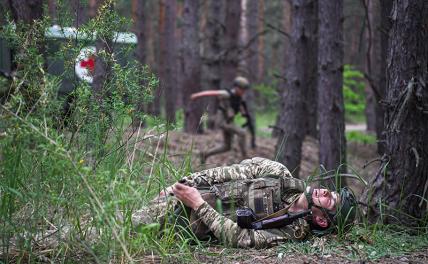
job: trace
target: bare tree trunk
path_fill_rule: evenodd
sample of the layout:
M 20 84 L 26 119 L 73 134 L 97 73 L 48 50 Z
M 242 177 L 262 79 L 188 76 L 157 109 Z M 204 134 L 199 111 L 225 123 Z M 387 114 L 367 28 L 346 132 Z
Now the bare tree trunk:
M 384 129 L 384 110 L 381 101 L 385 99 L 386 58 L 387 40 L 387 35 L 386 33 L 390 28 L 388 15 L 391 9 L 392 2 L 388 0 L 384 1 L 368 1 L 367 10 L 368 8 L 367 39 L 368 46 L 367 49 L 367 54 L 366 67 L 370 86 L 370 90 L 366 92 L 366 109 L 367 127 L 369 131 L 375 131 L 377 136 L 378 142 L 377 146 L 379 154 L 383 154 L 385 148 L 384 135 L 383 133 Z
M 224 20 L 223 11 L 223 0 L 216 1 L 208 1 L 208 9 L 206 25 L 206 33 L 203 57 L 202 86 L 204 90 L 221 89 L 221 62 L 220 57 L 221 49 L 221 45 L 220 41 L 223 35 L 223 24 Z M 207 98 L 205 100 L 209 117 L 208 124 L 208 128 L 215 128 L 214 119 L 217 107 L 216 102 L 214 98 Z
M 285 77 L 288 65 L 288 55 L 290 52 L 290 45 L 291 39 L 290 41 L 292 29 L 293 16 L 291 0 L 286 0 L 288 1 L 283 1 L 283 14 L 282 25 L 283 31 L 288 35 L 285 35 L 285 40 L 282 46 L 283 51 L 283 55 L 281 63 L 280 63 L 282 71 Z M 272 137 L 278 138 L 282 132 L 283 133 L 285 131 L 281 131 L 282 127 L 281 122 L 281 115 L 285 110 L 285 102 L 282 100 L 280 100 L 279 113 L 276 118 L 275 125 L 272 131 Z M 279 95 L 283 94 L 286 88 L 286 82 L 285 78 L 279 80 L 279 84 L 277 90 Z M 277 146 L 278 149 L 281 146 Z
M 176 11 L 176 0 L 161 0 L 160 3 L 164 9 L 164 21 L 160 25 L 160 49 L 159 68 L 160 84 L 161 90 L 163 90 L 165 98 L 165 106 L 166 120 L 170 123 L 175 123 L 176 101 L 176 97 L 179 93 L 179 88 L 176 84 L 176 72 L 175 41 Z
M 378 30 L 381 35 L 380 39 L 381 43 L 381 51 L 380 70 L 379 83 L 377 88 L 378 92 L 374 94 L 380 94 L 374 98 L 376 98 L 376 105 L 375 109 L 376 117 L 376 132 L 378 144 L 377 145 L 377 149 L 378 153 L 382 155 L 385 151 L 386 145 L 384 129 L 385 131 L 384 119 L 385 121 L 385 112 L 384 101 L 386 98 L 387 83 L 386 79 L 387 71 L 387 61 L 389 34 L 388 34 L 391 28 L 391 24 L 390 15 L 392 8 L 392 0 L 381 0 L 381 18 L 380 27 Z
M 242 31 L 247 32 L 244 36 L 243 46 L 245 49 L 241 54 L 245 69 L 241 71 L 245 73 L 249 80 L 251 85 L 253 86 L 259 82 L 258 75 L 258 68 L 259 64 L 258 61 L 259 57 L 258 54 L 259 50 L 258 45 L 258 40 L 263 34 L 263 30 L 259 31 L 258 13 L 259 4 L 259 0 L 243 0 L 242 3 L 241 21 L 245 22 L 241 26 Z M 252 124 L 256 125 L 256 115 L 255 102 L 256 92 L 254 89 L 250 89 L 244 96 L 247 106 L 248 111 L 251 119 Z
M 344 117 L 343 87 L 343 32 L 342 28 L 343 16 L 343 4 L 342 0 L 328 0 L 319 5 L 319 43 L 318 64 L 318 100 L 320 152 L 320 164 L 324 166 L 327 170 L 336 170 L 340 167 L 340 171 L 344 171 L 347 169 L 343 165 L 346 161 L 346 147 Z M 331 188 L 334 178 L 329 184 Z
M 57 22 L 57 4 L 56 0 L 48 0 L 48 12 L 52 22 L 52 24 L 56 24 Z
M 307 18 L 308 16 L 306 27 L 307 32 L 305 34 L 307 37 L 306 43 L 307 47 L 307 53 L 305 63 L 306 64 L 305 69 L 306 73 L 305 73 L 307 84 L 307 91 L 304 102 L 306 110 L 306 134 L 315 138 L 318 138 L 318 127 L 317 129 L 318 121 L 317 109 L 318 99 L 317 85 L 318 75 L 318 62 L 317 64 L 318 53 L 318 1 L 312 1 L 308 4 L 307 11 Z
M 226 1 L 225 33 L 222 43 L 222 52 L 223 54 L 221 70 L 222 76 L 221 81 L 221 85 L 222 89 L 230 88 L 235 77 L 237 73 L 238 65 L 238 50 L 239 30 L 240 26 L 241 6 L 241 0 L 233 0 L 231 1 Z
M 31 24 L 35 21 L 33 20 L 38 20 L 42 18 L 43 14 L 43 1 L 41 0 L 8 0 L 9 6 L 11 9 L 12 16 L 15 21 L 19 21 L 24 23 L 27 24 Z
M 257 58 L 257 80 L 260 82 L 264 80 L 265 75 L 264 54 L 264 35 L 262 35 L 258 38 L 257 42 L 258 40 L 257 49 L 258 47 Z M 259 0 L 258 3 L 258 13 L 257 18 L 258 16 L 257 24 L 258 32 L 262 32 L 264 29 L 264 0 Z
M 135 55 L 137 60 L 142 66 L 146 64 L 146 41 L 147 43 L 146 34 L 146 3 L 142 1 L 136 0 L 132 0 L 132 8 L 133 30 L 136 35 L 138 43 L 135 51 Z M 138 102 L 137 110 L 139 114 L 140 113 L 144 112 L 144 102 Z M 135 126 L 141 126 L 143 121 L 137 118 L 131 123 Z M 141 89 L 143 90 L 146 84 L 141 83 Z
M 428 206 L 427 202 L 428 190 L 428 95 L 427 85 L 428 81 L 428 14 L 428 2 L 423 0 L 405 1 L 394 0 L 392 13 L 392 27 L 390 33 L 389 43 L 387 81 L 388 82 L 387 97 L 388 106 L 385 112 L 385 125 L 386 147 L 381 169 L 372 183 L 373 188 L 366 192 L 364 198 L 369 202 L 368 214 L 372 220 L 382 215 L 384 222 L 411 224 L 417 223 L 416 219 L 420 219 L 426 216 Z M 386 211 L 379 211 L 380 207 Z
M 196 133 L 201 131 L 200 122 L 202 114 L 202 106 L 200 101 L 191 102 L 189 98 L 191 94 L 200 91 L 200 79 L 201 81 L 200 70 L 201 64 L 199 52 L 198 11 L 199 13 L 199 2 L 194 0 L 184 0 L 183 21 L 183 28 L 181 44 L 181 49 L 180 68 L 182 79 L 183 100 L 185 113 L 184 128 L 185 132 L 190 133 Z
M 306 133 L 308 116 L 307 115 L 307 108 L 305 102 L 308 98 L 311 74 L 314 74 L 311 68 L 311 64 L 316 64 L 317 58 L 307 56 L 312 53 L 309 49 L 314 47 L 312 41 L 314 39 L 311 20 L 313 17 L 315 9 L 313 0 L 293 0 L 292 5 L 293 21 L 288 55 L 287 59 L 286 82 L 286 88 L 283 92 L 281 98 L 283 103 L 284 109 L 280 116 L 281 131 L 279 135 L 276 149 L 278 160 L 292 170 L 294 175 L 299 175 L 301 156 L 301 147 Z
M 79 27 L 83 24 L 87 22 L 88 18 L 88 4 L 80 0 L 70 0 L 70 4 L 71 14 L 73 15 L 74 19 L 74 24 L 73 22 L 74 27 L 78 28 Z

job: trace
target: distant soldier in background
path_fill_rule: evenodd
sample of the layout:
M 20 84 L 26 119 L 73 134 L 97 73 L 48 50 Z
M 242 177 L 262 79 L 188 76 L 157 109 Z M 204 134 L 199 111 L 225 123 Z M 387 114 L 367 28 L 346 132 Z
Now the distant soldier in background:
M 245 77 L 238 76 L 234 80 L 232 89 L 218 90 L 211 90 L 195 93 L 191 95 L 191 101 L 201 97 L 210 96 L 216 96 L 219 100 L 219 104 L 216 119 L 216 123 L 223 131 L 223 136 L 224 140 L 223 144 L 212 149 L 206 152 L 202 151 L 200 155 L 201 163 L 205 163 L 206 159 L 210 156 L 229 151 L 231 149 L 234 135 L 237 135 L 241 153 L 243 158 L 247 158 L 246 145 L 246 133 L 244 129 L 237 126 L 233 122 L 236 114 L 241 113 L 241 115 L 245 117 L 247 121 L 242 127 L 248 127 L 252 137 L 251 142 L 252 148 L 256 148 L 255 135 L 255 129 L 245 101 L 243 100 L 243 96 L 250 86 L 249 82 Z

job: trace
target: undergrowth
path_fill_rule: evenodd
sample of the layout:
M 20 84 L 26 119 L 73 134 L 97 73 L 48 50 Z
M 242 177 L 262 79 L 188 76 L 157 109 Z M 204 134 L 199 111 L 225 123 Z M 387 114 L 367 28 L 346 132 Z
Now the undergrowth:
M 166 186 L 180 178 L 191 170 L 189 159 L 185 158 L 181 164 L 173 164 L 168 158 L 164 143 L 153 146 L 152 141 L 168 142 L 168 129 L 162 122 L 138 111 L 141 102 L 148 103 L 159 81 L 149 69 L 132 60 L 120 65 L 116 56 L 124 56 L 133 50 L 128 47 L 114 46 L 114 54 L 104 53 L 98 55 L 112 67 L 100 94 L 95 94 L 89 84 L 72 79 L 75 88 L 68 98 L 58 95 L 62 80 L 73 76 L 75 58 L 84 46 L 94 42 L 90 39 L 78 41 L 74 38 L 64 40 L 52 56 L 65 62 L 65 72 L 58 76 L 49 74 L 45 67 L 49 67 L 49 60 L 42 56 L 39 47 L 44 41 L 44 33 L 50 22 L 48 17 L 31 25 L 9 23 L 2 28 L 1 35 L 15 49 L 21 53 L 16 59 L 16 78 L 10 81 L 2 81 L 2 87 L 7 87 L 0 109 L 0 262 L 80 262 L 84 263 L 133 262 L 152 255 L 160 256 L 165 260 L 182 261 L 192 259 L 191 245 L 193 241 L 177 233 L 174 225 L 163 228 L 161 233 L 159 224 L 153 224 L 138 228 L 132 225 L 131 217 L 134 212 L 147 204 L 149 200 Z M 119 31 L 127 22 L 108 8 L 103 8 L 103 13 L 79 29 L 79 34 L 84 33 L 89 37 L 102 30 Z M 151 123 L 151 130 L 133 126 L 132 119 Z M 63 105 L 71 98 L 68 105 L 73 110 L 63 115 Z
M 352 261 L 366 261 L 377 260 L 383 257 L 392 257 L 399 256 L 428 247 L 428 238 L 427 234 L 428 230 L 421 230 L 416 234 L 409 234 L 408 230 L 404 230 L 397 227 L 384 225 L 371 225 L 373 226 L 356 225 L 342 238 L 332 235 L 320 238 L 316 237 L 301 243 L 285 243 L 278 248 L 279 257 L 292 253 L 297 253 L 307 255 L 315 255 L 325 257 L 337 256 L 346 258 Z

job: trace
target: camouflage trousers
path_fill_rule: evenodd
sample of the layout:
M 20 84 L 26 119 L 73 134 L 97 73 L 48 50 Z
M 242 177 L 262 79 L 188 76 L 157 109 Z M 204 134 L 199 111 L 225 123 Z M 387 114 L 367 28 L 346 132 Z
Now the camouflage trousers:
M 138 226 L 142 224 L 160 223 L 161 224 L 165 223 L 166 218 L 168 214 L 172 214 L 177 206 L 179 202 L 174 196 L 164 195 L 159 195 L 150 201 L 148 205 L 136 211 L 132 215 L 132 222 L 134 226 Z
M 238 142 L 240 149 L 242 157 L 245 158 L 247 157 L 246 144 L 246 131 L 243 129 L 233 124 L 229 123 L 229 124 L 225 123 L 220 126 L 223 132 L 223 144 L 205 152 L 201 153 L 201 162 L 204 163 L 207 158 L 214 155 L 226 152 L 231 150 L 234 136 L 235 134 L 238 138 Z

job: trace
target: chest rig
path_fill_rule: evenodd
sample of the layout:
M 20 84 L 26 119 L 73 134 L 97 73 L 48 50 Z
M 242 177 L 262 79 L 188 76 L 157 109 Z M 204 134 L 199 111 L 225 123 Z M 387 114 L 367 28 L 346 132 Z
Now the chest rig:
M 283 190 L 282 182 L 280 177 L 268 175 L 262 178 L 240 180 L 200 187 L 198 189 L 203 199 L 218 212 L 224 216 L 236 222 L 236 210 L 239 208 L 251 208 L 258 218 L 263 218 L 275 212 L 284 208 L 284 201 L 282 200 Z M 194 211 L 190 211 L 190 227 L 195 235 L 200 239 L 206 239 L 211 236 L 209 228 L 201 221 Z

